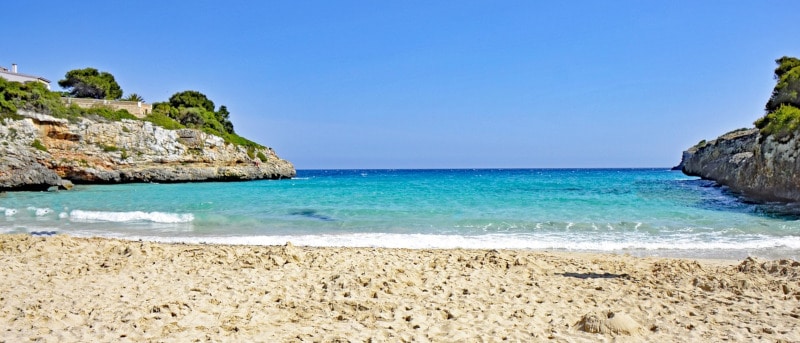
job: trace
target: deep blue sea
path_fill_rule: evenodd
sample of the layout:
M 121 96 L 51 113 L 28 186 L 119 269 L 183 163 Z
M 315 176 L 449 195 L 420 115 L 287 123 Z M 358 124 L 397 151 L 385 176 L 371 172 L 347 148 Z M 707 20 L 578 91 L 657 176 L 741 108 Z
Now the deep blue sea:
M 300 170 L 296 179 L 285 180 L 213 183 L 95 185 L 77 185 L 73 191 L 45 192 L 17 192 L 0 194 L 0 232 L 112 237 L 143 240 L 271 245 L 291 242 L 296 245 L 325 246 L 364 246 L 422 248 L 498 248 L 613 252 L 644 256 L 674 256 L 704 258 L 742 258 L 748 255 L 771 258 L 798 258 L 800 254 L 800 218 L 783 206 L 749 204 L 713 183 L 663 169 L 470 169 L 466 170 Z

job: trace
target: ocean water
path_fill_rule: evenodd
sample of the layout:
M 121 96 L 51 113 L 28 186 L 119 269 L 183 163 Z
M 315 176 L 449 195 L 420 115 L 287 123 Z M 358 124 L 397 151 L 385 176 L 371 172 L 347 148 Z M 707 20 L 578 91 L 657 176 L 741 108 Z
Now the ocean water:
M 670 256 L 704 258 L 741 258 L 748 256 L 797 259 L 800 254 L 800 218 L 794 208 L 780 205 L 759 205 L 748 203 L 713 183 L 664 169 L 482 169 L 474 170 L 300 170 L 296 179 L 218 183 L 79 185 L 72 191 L 46 192 L 17 192 L 0 194 L 0 233 L 63 234 L 163 241 L 269 245 L 290 242 L 296 245 L 325 246 L 369 246 L 415 248 L 503 248 L 627 253 L 638 256 Z

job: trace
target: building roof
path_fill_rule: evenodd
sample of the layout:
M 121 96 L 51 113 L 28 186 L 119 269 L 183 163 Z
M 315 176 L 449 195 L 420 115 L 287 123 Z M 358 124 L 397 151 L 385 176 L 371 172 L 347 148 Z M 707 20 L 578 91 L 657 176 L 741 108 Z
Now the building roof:
M 20 77 L 28 78 L 36 80 L 40 80 L 49 84 L 51 81 L 42 77 L 21 73 L 14 73 L 3 67 L 0 67 L 0 74 L 14 75 Z

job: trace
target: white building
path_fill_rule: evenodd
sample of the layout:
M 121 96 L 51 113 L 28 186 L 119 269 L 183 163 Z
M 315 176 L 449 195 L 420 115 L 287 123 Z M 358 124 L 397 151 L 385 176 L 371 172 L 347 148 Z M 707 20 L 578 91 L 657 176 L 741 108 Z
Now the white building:
M 40 82 L 46 85 L 47 89 L 50 90 L 50 81 L 42 77 L 18 73 L 18 68 L 17 64 L 12 64 L 11 70 L 0 66 L 0 77 L 10 81 L 14 81 L 23 83 L 28 82 Z

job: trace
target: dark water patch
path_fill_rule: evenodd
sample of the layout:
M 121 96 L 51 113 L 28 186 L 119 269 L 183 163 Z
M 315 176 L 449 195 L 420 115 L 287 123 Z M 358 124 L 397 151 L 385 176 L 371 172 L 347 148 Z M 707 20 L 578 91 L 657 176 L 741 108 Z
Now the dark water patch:
M 725 186 L 720 186 L 714 183 L 714 186 L 719 190 L 720 196 L 714 199 L 721 207 L 729 206 L 744 212 L 753 214 L 758 216 L 790 221 L 800 220 L 800 203 L 782 202 L 767 202 L 755 201 L 742 194 L 734 192 Z
M 625 195 L 633 193 L 634 192 L 630 189 L 624 188 L 604 188 L 606 189 L 602 189 L 597 192 L 598 194 L 607 195 Z
M 319 220 L 324 221 L 336 221 L 332 217 L 326 216 L 328 215 L 319 214 L 317 210 L 309 209 L 299 210 L 289 212 L 290 215 L 306 217 L 307 218 Z
M 777 219 L 790 220 L 795 221 L 800 219 L 800 203 L 767 203 L 765 204 L 754 204 L 755 212 L 764 216 Z
M 716 211 L 723 211 L 750 214 L 751 215 L 789 221 L 800 220 L 800 203 L 780 203 L 778 202 L 766 203 L 755 201 L 741 194 L 734 192 L 725 186 L 722 186 L 713 181 L 707 180 L 685 180 L 681 181 L 670 181 L 675 187 L 680 192 L 675 195 L 688 199 L 693 199 L 692 206 L 698 208 Z

